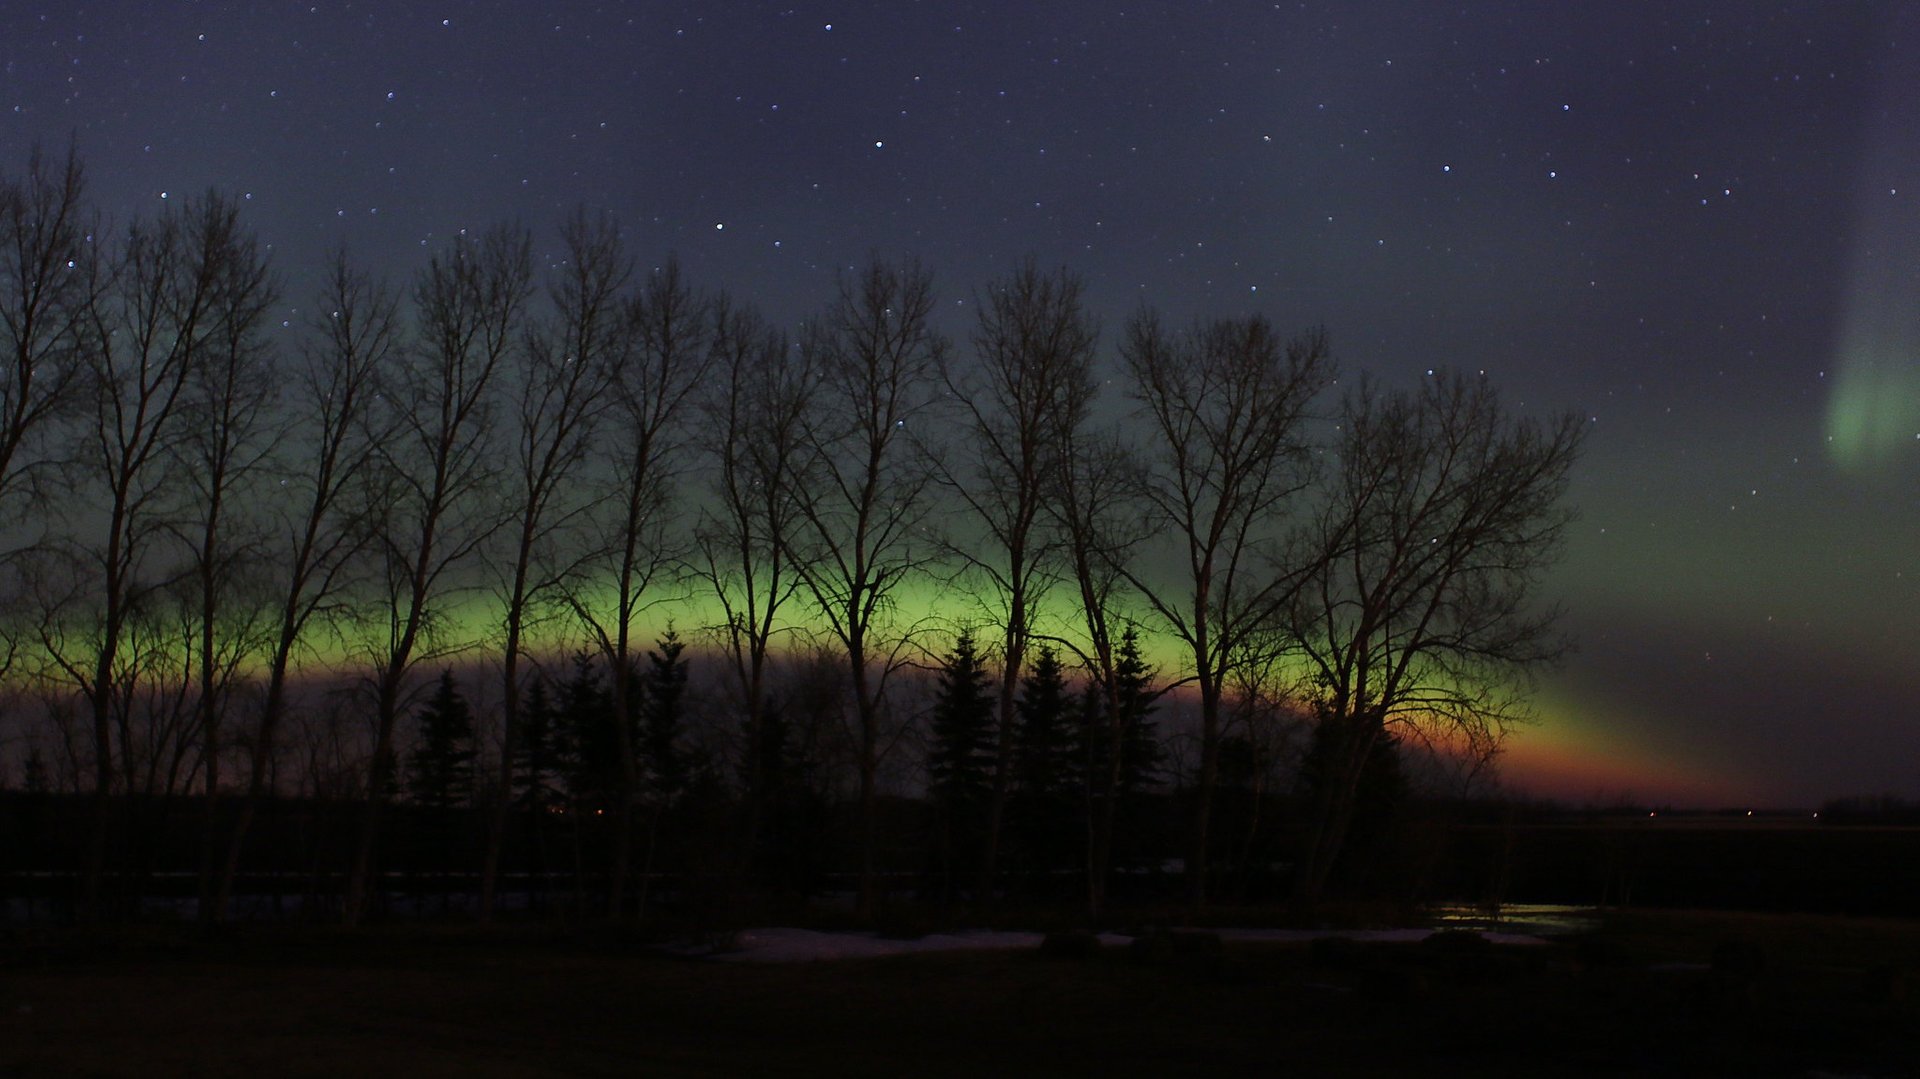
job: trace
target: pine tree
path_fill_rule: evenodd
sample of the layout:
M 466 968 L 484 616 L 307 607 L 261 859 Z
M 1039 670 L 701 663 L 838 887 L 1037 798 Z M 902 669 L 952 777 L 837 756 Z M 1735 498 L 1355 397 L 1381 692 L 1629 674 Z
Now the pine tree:
M 1165 755 L 1158 737 L 1157 723 L 1153 718 L 1159 693 L 1153 686 L 1154 672 L 1148 668 L 1141 655 L 1138 633 L 1132 626 L 1123 633 L 1115 667 L 1123 730 L 1120 791 L 1130 794 L 1144 790 L 1159 780 Z
M 1010 835 L 1029 868 L 1053 870 L 1071 863 L 1077 850 L 1076 791 L 1081 781 L 1082 761 L 1073 724 L 1074 708 L 1056 650 L 1043 645 L 1023 681 L 1017 707 L 1016 758 Z
M 1121 754 L 1116 792 L 1123 797 L 1146 789 L 1159 779 L 1164 756 L 1153 717 L 1159 692 L 1153 685 L 1153 674 L 1140 655 L 1137 631 L 1130 627 L 1125 632 L 1116 653 L 1115 674 Z M 1104 794 L 1113 739 L 1113 726 L 1107 722 L 1105 701 L 1094 685 L 1087 686 L 1080 703 L 1082 737 L 1089 784 L 1095 794 Z
M 1119 714 L 1109 719 L 1106 698 L 1097 685 L 1089 684 L 1081 698 L 1080 712 L 1083 752 L 1087 770 L 1085 787 L 1089 813 L 1113 815 L 1113 855 L 1119 856 L 1129 844 L 1126 837 L 1134 835 L 1136 848 L 1142 811 L 1140 795 L 1158 781 L 1164 756 L 1153 717 L 1159 692 L 1153 685 L 1153 674 L 1140 654 L 1138 633 L 1130 626 L 1124 633 L 1115 655 L 1113 695 Z M 1119 754 L 1116 770 L 1113 754 L 1117 741 Z
M 530 681 L 522 711 L 520 732 L 514 750 L 515 797 L 517 805 L 530 813 L 541 813 L 559 801 L 558 778 L 562 762 L 556 722 L 556 710 L 546 676 L 538 675 Z
M 690 768 L 680 745 L 682 722 L 682 703 L 689 671 L 682 657 L 685 645 L 671 626 L 657 642 L 656 649 L 647 653 L 649 667 L 641 679 L 639 743 L 654 794 L 663 801 L 670 801 L 688 785 Z
M 1070 789 L 1078 777 L 1078 762 L 1070 723 L 1070 703 L 1063 669 L 1056 651 L 1050 645 L 1041 647 L 1030 671 L 1023 679 L 1018 708 L 1016 791 L 1031 798 L 1053 798 Z
M 424 808 L 442 811 L 467 803 L 473 792 L 475 750 L 472 717 L 469 707 L 460 693 L 450 670 L 444 670 L 434 694 L 417 714 L 418 740 L 409 760 L 407 787 L 412 799 Z
M 1352 806 L 1343 844 L 1324 872 L 1329 880 L 1351 884 L 1349 868 L 1366 863 L 1379 846 L 1389 841 L 1408 795 L 1409 783 L 1404 770 L 1399 737 L 1376 726 L 1369 732 L 1367 721 L 1322 713 L 1316 719 L 1300 768 L 1299 785 L 1307 805 L 1321 805 L 1342 782 L 1340 771 L 1359 758 L 1359 773 L 1352 783 Z
M 35 795 L 46 794 L 50 789 L 49 769 L 38 745 L 31 746 L 23 765 L 23 788 L 26 793 Z
M 963 632 L 940 670 L 929 724 L 931 739 L 927 763 L 930 780 L 929 791 L 935 814 L 934 863 L 942 900 L 951 898 L 951 884 L 960 870 L 960 853 L 978 849 L 985 832 L 985 812 L 992 787 L 993 763 L 989 749 L 994 706 L 971 633 Z
M 927 762 L 935 801 L 949 808 L 972 804 L 982 799 L 991 788 L 992 763 L 988 749 L 992 712 L 986 673 L 979 660 L 971 632 L 962 632 L 940 672 L 930 723 L 932 741 Z
M 585 654 L 576 655 L 574 675 L 561 689 L 556 706 L 555 723 L 559 753 L 569 798 L 577 812 L 605 811 L 614 804 L 620 784 L 619 736 L 608 693 L 591 658 Z

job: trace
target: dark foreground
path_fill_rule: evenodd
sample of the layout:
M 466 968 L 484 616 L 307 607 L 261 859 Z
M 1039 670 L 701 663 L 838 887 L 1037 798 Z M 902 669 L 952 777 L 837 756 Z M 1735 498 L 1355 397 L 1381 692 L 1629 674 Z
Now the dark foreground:
M 1494 947 L 1459 935 L 1418 945 L 1214 946 L 1204 937 L 1184 937 L 1146 955 L 1110 948 L 1079 956 L 976 952 L 787 966 L 739 965 L 665 957 L 622 935 L 408 929 L 352 935 L 284 931 L 212 942 L 47 939 L 8 943 L 0 958 L 0 1075 L 1081 1075 L 1920 1075 L 1920 992 L 1911 992 L 1905 971 L 1920 971 L 1920 923 L 1742 915 L 1612 915 L 1594 935 L 1538 948 Z

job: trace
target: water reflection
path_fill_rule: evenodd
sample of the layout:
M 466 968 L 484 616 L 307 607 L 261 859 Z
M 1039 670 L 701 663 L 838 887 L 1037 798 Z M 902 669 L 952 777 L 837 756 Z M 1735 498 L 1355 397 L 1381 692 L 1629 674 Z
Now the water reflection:
M 1592 932 L 1600 927 L 1599 912 L 1592 907 L 1558 904 L 1505 904 L 1494 910 L 1477 903 L 1439 904 L 1429 910 L 1436 924 L 1444 928 L 1524 934 L 1547 937 L 1574 935 Z

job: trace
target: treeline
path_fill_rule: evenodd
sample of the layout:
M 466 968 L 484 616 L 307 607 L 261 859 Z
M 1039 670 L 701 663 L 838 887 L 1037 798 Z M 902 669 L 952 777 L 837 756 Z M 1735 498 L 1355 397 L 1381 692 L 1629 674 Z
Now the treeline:
M 85 794 L 92 806 L 78 861 L 81 917 L 104 917 L 101 886 L 136 799 L 196 796 L 202 917 L 224 917 L 263 800 L 300 792 L 354 800 L 342 917 L 360 921 L 377 886 L 383 822 L 399 805 L 478 814 L 480 910 L 491 912 L 520 814 L 598 818 L 606 911 L 632 912 L 669 808 L 700 794 L 715 858 L 748 883 L 781 861 L 801 789 L 838 828 L 864 913 L 875 900 L 883 798 L 929 806 L 928 855 L 953 893 L 992 897 L 1014 849 L 1079 869 L 1095 913 L 1128 830 L 1128 790 L 1179 787 L 1187 890 L 1206 902 L 1221 778 L 1290 724 L 1311 727 L 1311 812 L 1293 876 L 1302 897 L 1317 896 L 1348 839 L 1370 783 L 1407 739 L 1485 762 L 1524 708 L 1525 675 L 1564 647 L 1533 593 L 1568 520 L 1561 499 L 1584 429 L 1577 416 L 1516 416 L 1483 376 L 1438 370 L 1407 391 L 1352 378 L 1335 400 L 1336 367 L 1323 333 L 1284 337 L 1259 315 L 1170 326 L 1148 307 L 1127 319 L 1109 356 L 1076 276 L 1028 263 L 978 291 L 963 345 L 941 332 L 930 274 L 916 263 L 873 259 L 798 327 L 776 327 L 726 293 L 695 287 L 672 261 L 643 273 L 611 218 L 576 211 L 541 269 L 528 231 L 508 225 L 454 238 L 401 288 L 337 254 L 304 323 L 282 329 L 279 280 L 233 202 L 215 192 L 109 232 L 87 210 L 81 164 L 37 154 L 0 184 L 0 505 L 14 526 L 6 561 L 9 755 L 23 782 Z M 1192 730 L 1156 738 L 1146 717 L 1170 686 L 1192 703 Z M 681 633 L 707 658 L 700 722 L 689 724 Z

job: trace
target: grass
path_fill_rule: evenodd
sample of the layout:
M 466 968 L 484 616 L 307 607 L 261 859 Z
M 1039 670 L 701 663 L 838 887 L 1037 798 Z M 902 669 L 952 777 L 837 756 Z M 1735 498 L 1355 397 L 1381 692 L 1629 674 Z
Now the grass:
M 483 931 L 412 926 L 363 932 L 247 931 L 210 942 L 152 933 L 109 940 L 56 936 L 0 950 L 0 1075 L 981 1075 L 1779 1075 L 1920 1073 L 1920 1006 L 1903 991 L 1902 971 L 1920 970 L 1920 923 L 1687 913 L 1615 914 L 1593 937 L 1534 949 L 1493 948 L 1458 939 L 1421 946 L 1238 946 L 1142 961 L 1118 948 L 1067 961 L 1026 953 L 966 953 L 785 966 L 734 965 L 666 958 L 623 930 L 563 934 L 526 927 Z

